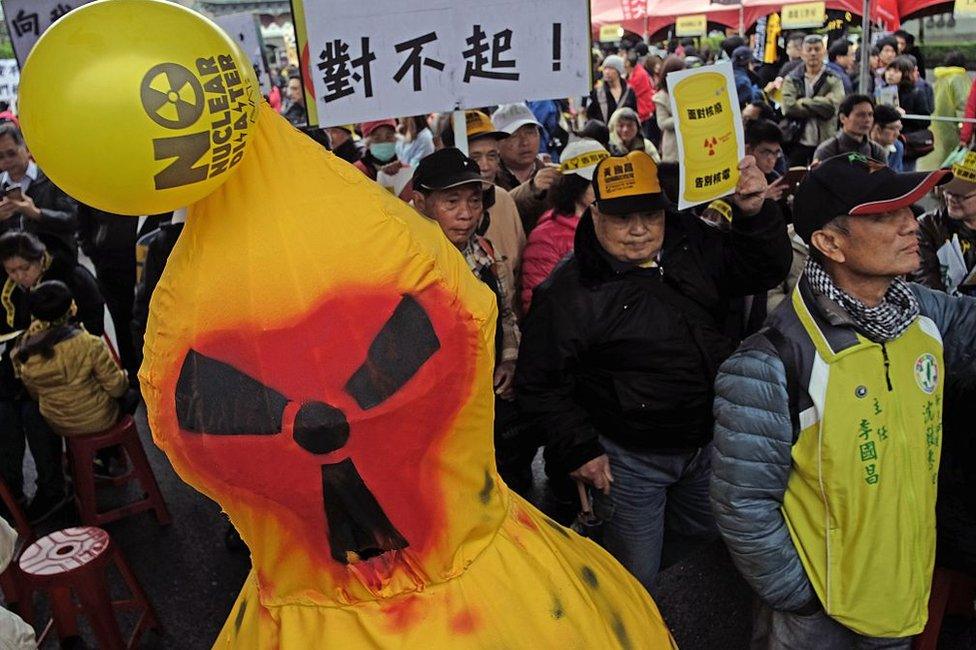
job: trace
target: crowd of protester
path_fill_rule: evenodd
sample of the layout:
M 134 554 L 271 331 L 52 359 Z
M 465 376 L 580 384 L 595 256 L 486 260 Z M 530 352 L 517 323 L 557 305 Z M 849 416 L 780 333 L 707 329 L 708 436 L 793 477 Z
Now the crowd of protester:
M 858 625 L 859 607 L 821 602 L 822 565 L 798 561 L 795 546 L 813 539 L 804 530 L 788 535 L 782 518 L 799 510 L 795 475 L 813 452 L 805 446 L 790 456 L 798 430 L 757 435 L 792 419 L 787 403 L 754 404 L 741 395 L 772 376 L 756 359 L 771 352 L 754 338 L 770 321 L 787 330 L 784 305 L 797 304 L 801 277 L 841 308 L 812 319 L 833 325 L 874 315 L 832 284 L 847 264 L 868 263 L 863 250 L 833 257 L 827 227 L 851 235 L 852 223 L 830 221 L 856 204 L 853 198 L 828 215 L 830 201 L 809 192 L 818 175 L 862 187 L 876 163 L 890 173 L 937 168 L 955 148 L 972 144 L 972 125 L 926 119 L 976 117 L 976 93 L 961 53 L 949 53 L 930 81 L 912 35 L 900 32 L 860 48 L 844 36 L 828 43 L 822 34 L 786 33 L 780 59 L 761 63 L 745 38 L 729 37 L 716 52 L 697 48 L 691 39 L 653 46 L 626 42 L 616 51 L 594 52 L 596 84 L 586 97 L 487 106 L 465 112 L 466 154 L 457 149 L 450 115 L 417 115 L 321 128 L 307 126 L 301 76 L 285 69 L 270 100 L 287 120 L 439 225 L 475 275 L 497 297 L 495 444 L 498 469 L 510 488 L 534 496 L 533 461 L 543 451 L 554 518 L 569 524 L 580 506 L 574 481 L 590 491 L 599 520 L 598 540 L 653 593 L 666 531 L 701 539 L 724 538 L 744 576 L 765 603 L 756 628 L 773 647 L 799 647 L 817 636 L 897 637 L 908 628 Z M 183 214 L 120 216 L 82 205 L 59 190 L 34 163 L 15 123 L 0 124 L 0 259 L 7 275 L 0 298 L 0 334 L 9 342 L 0 364 L 0 476 L 36 523 L 65 505 L 69 497 L 61 460 L 62 437 L 104 430 L 131 407 L 151 294 L 182 227 Z M 735 196 L 679 212 L 676 207 L 679 155 L 667 75 L 722 60 L 731 62 L 747 150 Z M 916 205 L 897 227 L 918 237 L 922 266 L 894 272 L 951 297 L 976 291 L 976 157 L 970 178 L 959 177 L 936 193 L 938 207 L 926 213 Z M 974 546 L 973 449 L 965 430 L 972 401 L 965 381 L 946 388 L 944 452 L 939 482 L 939 563 L 964 570 L 976 569 Z M 940 329 L 962 329 L 944 341 L 950 371 L 968 370 L 963 344 L 973 342 L 973 308 L 924 292 L 912 298 Z M 628 165 L 635 191 L 622 197 L 598 174 L 611 162 Z M 38 470 L 34 498 L 27 504 L 21 466 L 28 446 Z M 97 471 L 110 474 L 124 458 L 100 456 Z M 911 574 L 915 565 L 895 553 L 890 562 L 912 564 L 890 572 L 895 577 Z M 106 306 L 115 332 L 114 347 L 104 339 Z M 869 79 L 859 80 L 860 57 L 869 57 Z M 868 339 L 896 347 L 886 331 Z M 797 184 L 805 173 L 807 197 L 799 198 Z M 956 267 L 945 262 L 958 250 Z

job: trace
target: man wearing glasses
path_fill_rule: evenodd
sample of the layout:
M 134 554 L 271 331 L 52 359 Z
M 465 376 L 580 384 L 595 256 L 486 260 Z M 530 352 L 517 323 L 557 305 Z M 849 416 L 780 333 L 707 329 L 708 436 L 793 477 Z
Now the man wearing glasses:
M 32 159 L 22 135 L 18 128 L 12 124 L 0 125 L 0 189 L 4 193 L 0 203 L 0 234 L 9 230 L 24 230 L 39 236 L 49 248 L 59 248 L 71 256 L 77 256 L 77 203 L 52 183 Z
M 921 266 L 913 278 L 921 284 L 954 295 L 976 295 L 976 278 L 970 277 L 976 264 L 976 152 L 966 152 L 964 159 L 953 166 L 954 179 L 944 187 L 944 205 L 920 218 L 920 242 Z

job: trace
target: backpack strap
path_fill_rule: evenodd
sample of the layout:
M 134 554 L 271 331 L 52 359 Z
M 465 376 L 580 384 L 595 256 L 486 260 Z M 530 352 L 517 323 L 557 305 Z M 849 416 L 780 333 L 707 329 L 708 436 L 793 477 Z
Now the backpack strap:
M 601 112 L 607 122 L 609 121 L 608 108 L 609 101 L 608 98 L 608 92 L 606 84 L 602 84 L 597 93 L 597 97 L 601 110 Z
M 774 326 L 768 326 L 759 332 L 771 343 L 784 365 L 786 379 L 790 419 L 793 431 L 793 445 L 798 439 L 800 431 L 799 410 L 799 370 L 794 348 L 778 328 Z

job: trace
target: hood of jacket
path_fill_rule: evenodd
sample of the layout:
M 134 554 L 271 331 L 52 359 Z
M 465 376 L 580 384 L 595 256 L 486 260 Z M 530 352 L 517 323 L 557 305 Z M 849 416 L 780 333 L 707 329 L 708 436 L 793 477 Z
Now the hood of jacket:
M 968 74 L 965 68 L 957 66 L 941 66 L 934 68 L 934 73 L 936 80 L 938 80 L 950 76 L 960 74 Z

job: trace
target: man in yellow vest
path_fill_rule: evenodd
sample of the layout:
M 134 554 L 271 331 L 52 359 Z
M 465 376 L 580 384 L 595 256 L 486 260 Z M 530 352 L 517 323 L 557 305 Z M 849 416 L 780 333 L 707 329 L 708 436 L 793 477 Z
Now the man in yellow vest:
M 935 549 L 935 508 L 942 433 L 943 383 L 976 380 L 976 299 L 947 296 L 901 279 L 919 266 L 918 224 L 909 206 L 950 177 L 948 171 L 900 174 L 858 153 L 829 158 L 808 174 L 795 195 L 794 220 L 797 233 L 810 245 L 811 257 L 793 294 L 769 318 L 763 331 L 747 340 L 722 366 L 716 381 L 713 475 L 710 492 L 717 523 L 739 569 L 761 599 L 753 631 L 754 648 L 907 648 L 926 623 Z

